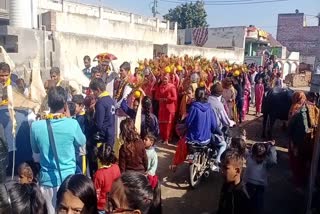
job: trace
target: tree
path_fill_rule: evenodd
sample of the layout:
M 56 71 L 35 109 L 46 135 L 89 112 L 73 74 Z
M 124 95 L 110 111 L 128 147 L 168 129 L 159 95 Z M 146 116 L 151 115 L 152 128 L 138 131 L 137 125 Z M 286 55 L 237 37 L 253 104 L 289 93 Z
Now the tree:
M 168 14 L 164 15 L 163 18 L 172 22 L 177 22 L 178 24 L 178 29 L 194 28 L 201 27 L 207 27 L 207 20 L 206 22 L 207 14 L 204 5 L 204 1 L 197 1 L 194 3 L 192 2 L 179 5 L 173 9 L 169 9 Z

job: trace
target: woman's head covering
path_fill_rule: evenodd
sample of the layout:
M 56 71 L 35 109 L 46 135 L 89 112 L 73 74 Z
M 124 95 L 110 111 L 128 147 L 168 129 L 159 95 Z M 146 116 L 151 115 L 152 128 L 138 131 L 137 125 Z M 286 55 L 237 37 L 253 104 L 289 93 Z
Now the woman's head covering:
M 299 91 L 294 93 L 292 99 L 292 103 L 291 107 L 289 111 L 289 118 L 293 117 L 292 116 L 298 112 L 305 103 L 307 99 L 305 93 L 301 91 Z

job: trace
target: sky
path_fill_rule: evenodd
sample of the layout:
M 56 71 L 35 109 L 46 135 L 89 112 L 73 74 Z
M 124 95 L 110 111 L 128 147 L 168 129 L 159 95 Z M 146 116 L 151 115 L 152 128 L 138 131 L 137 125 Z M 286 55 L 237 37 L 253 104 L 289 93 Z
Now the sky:
M 292 0 L 255 4 L 250 3 L 265 0 L 204 0 L 205 3 L 208 3 L 205 7 L 207 14 L 207 21 L 210 27 L 242 26 L 254 25 L 270 33 L 274 36 L 276 36 L 277 17 L 279 13 L 293 13 L 297 9 L 306 15 L 307 26 L 317 25 L 317 19 L 315 16 L 320 13 L 320 0 Z M 80 2 L 95 4 L 99 4 L 100 1 L 103 5 L 117 10 L 129 12 L 145 16 L 152 16 L 151 8 L 154 0 L 82 0 L 77 0 Z M 179 4 L 175 2 L 190 2 L 190 0 L 158 0 L 158 9 L 159 13 L 158 17 L 161 17 L 168 12 L 168 9 L 176 7 Z M 209 3 L 216 2 L 244 2 L 244 1 L 251 4 L 226 5 L 209 5 Z

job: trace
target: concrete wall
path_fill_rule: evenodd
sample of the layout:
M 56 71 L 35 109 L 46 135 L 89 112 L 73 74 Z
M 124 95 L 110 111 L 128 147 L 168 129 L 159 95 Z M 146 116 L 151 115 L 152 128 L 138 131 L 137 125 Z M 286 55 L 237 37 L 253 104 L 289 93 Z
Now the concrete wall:
M 104 52 L 110 52 L 119 58 L 114 63 L 117 70 L 123 61 L 129 61 L 133 67 L 137 65 L 138 60 L 140 60 L 153 57 L 153 44 L 149 42 L 133 40 L 116 39 L 112 39 L 60 32 L 46 32 L 39 30 L 35 30 L 20 28 L 16 28 L 8 26 L 0 26 L 0 35 L 13 35 L 18 36 L 18 53 L 9 53 L 9 55 L 14 62 L 18 72 L 22 77 L 25 65 L 27 69 L 31 69 L 33 63 L 39 63 L 43 74 L 43 79 L 48 79 L 48 71 L 50 67 L 55 66 L 60 67 L 63 73 L 75 69 L 80 71 L 84 65 L 82 60 L 85 55 L 89 55 L 93 58 L 98 54 Z
M 56 2 L 49 0 L 39 0 L 38 13 L 44 13 L 49 11 L 53 11 L 57 13 L 56 17 L 56 27 L 57 31 L 99 36 L 103 37 L 140 40 L 147 41 L 152 41 L 156 44 L 162 44 L 166 43 L 171 44 L 176 44 L 177 40 L 177 25 L 166 21 L 155 18 L 147 17 L 131 13 L 113 10 L 109 8 L 104 8 L 97 6 L 71 2 L 67 1 L 63 1 L 63 5 L 60 1 Z
M 279 59 L 277 61 L 283 74 L 283 78 L 285 78 L 288 74 L 293 73 L 299 72 L 298 71 L 299 66 L 300 62 L 299 61 L 300 57 L 300 53 L 298 52 L 290 52 L 289 56 L 287 58 Z
M 29 66 L 32 61 L 38 56 L 42 57 L 43 60 L 43 49 L 41 48 L 43 43 L 43 37 L 47 38 L 50 32 L 46 32 L 44 36 L 43 32 L 39 30 L 35 30 L 23 28 L 19 28 L 8 26 L 0 26 L 0 35 L 5 35 L 16 36 L 18 37 L 17 42 L 18 52 L 16 53 L 9 53 L 9 55 L 12 59 L 16 65 L 17 68 L 21 67 L 24 65 Z
M 320 26 L 310 26 L 306 27 L 304 21 L 304 13 L 294 13 L 292 14 L 279 14 L 278 19 L 277 40 L 282 44 L 287 47 L 289 51 L 297 51 L 301 53 L 301 55 L 310 56 L 316 56 L 317 61 L 320 62 Z
M 68 33 L 57 32 L 55 35 L 55 39 L 57 42 L 57 61 L 57 65 L 63 68 L 67 68 L 71 65 L 75 65 L 82 69 L 83 65 L 83 56 L 88 55 L 93 59 L 97 54 L 107 52 L 114 54 L 117 58 L 119 59 L 113 62 L 117 70 L 122 62 L 127 61 L 132 64 L 132 71 L 137 64 L 138 60 L 142 60 L 145 58 L 153 58 L 153 44 L 149 42 L 133 40 L 115 39 L 109 39 L 97 37 L 79 35 Z
M 241 26 L 239 27 L 229 27 L 209 28 L 208 31 L 208 39 L 204 46 L 203 47 L 213 48 L 222 47 L 233 47 L 244 48 L 245 46 L 245 42 L 246 28 L 245 26 Z M 186 37 L 185 32 L 189 30 L 178 30 L 178 44 L 184 45 L 185 43 Z
M 189 46 L 179 45 L 170 45 L 167 44 L 163 45 L 154 45 L 154 54 L 156 55 L 159 53 L 163 53 L 170 56 L 170 55 L 183 56 L 187 54 L 187 55 L 192 56 L 198 56 L 200 55 L 209 59 L 213 57 L 219 58 L 217 59 L 219 60 L 229 60 L 230 62 L 243 63 L 244 57 L 244 53 L 243 49 L 237 48 L 234 49 L 236 50 L 230 50 L 211 48 L 206 48 Z
M 137 61 L 146 58 L 150 59 L 158 52 L 180 56 L 187 54 L 191 56 L 196 56 L 201 55 L 208 58 L 216 57 L 220 60 L 228 60 L 232 62 L 242 63 L 244 56 L 243 49 L 227 50 L 223 49 L 203 48 L 187 46 L 165 44 L 167 45 L 155 45 L 151 42 L 134 40 L 114 39 L 98 37 L 62 32 L 52 32 L 12 27 L 10 26 L 0 26 L 0 36 L 3 35 L 17 36 L 18 53 L 9 53 L 9 55 L 16 65 L 16 69 L 20 77 L 25 78 L 27 83 L 29 77 L 24 68 L 25 66 L 29 72 L 34 64 L 39 64 L 42 72 L 42 79 L 45 80 L 49 78 L 48 72 L 51 66 L 57 66 L 61 68 L 62 75 L 71 80 L 74 78 L 79 83 L 82 77 L 80 71 L 83 67 L 83 56 L 88 55 L 94 58 L 98 53 L 107 52 L 114 54 L 119 59 L 114 61 L 114 65 L 117 70 L 123 61 L 129 61 L 132 66 L 132 71 L 137 64 Z
M 175 30 L 170 30 L 168 25 L 168 28 L 160 28 L 160 23 L 158 27 L 154 27 L 149 25 L 135 24 L 133 19 L 132 23 L 98 18 L 96 17 L 77 14 L 66 13 L 56 12 L 56 16 L 55 26 L 57 31 L 62 32 L 66 32 L 79 34 L 86 35 L 90 35 L 109 38 L 114 38 L 127 39 L 147 41 L 152 42 L 156 44 L 176 44 L 177 36 Z

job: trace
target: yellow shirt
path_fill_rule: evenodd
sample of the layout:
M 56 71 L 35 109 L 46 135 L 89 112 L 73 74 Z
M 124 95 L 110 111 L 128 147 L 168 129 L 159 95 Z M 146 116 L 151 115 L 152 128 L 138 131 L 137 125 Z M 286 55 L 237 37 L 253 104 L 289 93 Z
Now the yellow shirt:
M 4 88 L 5 88 L 10 85 L 11 85 L 11 80 L 10 75 L 9 77 L 5 84 L 4 83 Z M 3 106 L 8 105 L 8 99 L 5 99 L 0 102 L 0 106 Z

